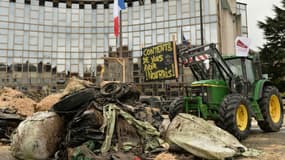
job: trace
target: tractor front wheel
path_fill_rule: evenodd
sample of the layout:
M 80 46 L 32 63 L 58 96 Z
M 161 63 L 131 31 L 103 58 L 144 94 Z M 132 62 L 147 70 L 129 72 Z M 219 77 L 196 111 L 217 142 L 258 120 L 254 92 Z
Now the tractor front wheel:
M 281 100 L 279 92 L 277 88 L 273 86 L 266 86 L 263 91 L 263 96 L 259 103 L 259 104 L 264 120 L 258 122 L 259 127 L 264 131 L 269 132 L 279 131 L 282 126 L 283 120 L 283 107 L 282 100 Z
M 221 104 L 219 113 L 220 115 L 220 120 L 218 123 L 219 126 L 232 134 L 240 140 L 245 139 L 248 135 L 250 131 L 251 125 L 251 115 L 249 107 L 250 105 L 247 99 L 243 96 L 239 94 L 231 94 L 226 96 Z
M 179 97 L 177 98 L 172 102 L 171 103 L 169 107 L 169 119 L 172 120 L 177 114 L 185 112 L 184 111 L 184 101 L 183 97 Z

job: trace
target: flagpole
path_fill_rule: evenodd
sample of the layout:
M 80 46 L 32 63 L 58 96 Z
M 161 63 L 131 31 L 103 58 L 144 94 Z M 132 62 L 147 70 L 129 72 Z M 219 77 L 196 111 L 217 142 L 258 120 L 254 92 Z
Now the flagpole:
M 119 23 L 120 29 L 119 35 L 120 39 L 120 58 L 122 59 L 123 75 L 123 82 L 126 82 L 126 67 L 125 69 L 126 65 L 126 61 L 123 57 L 123 50 L 122 45 L 123 45 L 122 30 L 122 12 L 120 9 L 119 14 L 120 12 L 119 16 L 119 20 L 120 24 Z
M 123 53 L 121 52 L 123 52 L 122 43 L 123 45 L 122 40 L 122 13 L 120 9 L 119 14 L 119 19 L 120 25 L 119 23 L 120 28 L 119 26 L 120 29 L 119 34 L 120 48 L 119 53 L 120 58 L 123 57 Z

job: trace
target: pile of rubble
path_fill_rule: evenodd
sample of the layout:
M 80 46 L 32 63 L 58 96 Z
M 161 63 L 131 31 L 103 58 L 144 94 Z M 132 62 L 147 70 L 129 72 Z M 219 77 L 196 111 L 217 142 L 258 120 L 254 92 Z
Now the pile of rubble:
M 102 88 L 90 85 L 82 87 L 79 85 L 71 85 L 74 87 L 68 87 L 59 101 L 53 105 L 49 112 L 39 112 L 26 120 L 18 127 L 12 139 L 11 149 L 16 157 L 22 159 L 32 158 L 35 159 L 41 159 L 48 158 L 53 156 L 57 159 L 66 159 L 69 157 L 76 159 L 93 156 L 103 159 L 109 159 L 113 156 L 118 156 L 119 151 L 131 153 L 131 156 L 164 151 L 166 146 L 164 142 L 160 137 L 158 129 L 162 121 L 162 118 L 158 110 L 154 110 L 138 102 L 140 93 L 134 85 L 122 83 L 106 83 Z M 55 154 L 53 149 L 46 154 L 35 154 L 31 155 L 27 151 L 30 145 L 39 147 L 33 149 L 34 152 L 43 153 L 44 148 L 55 148 L 59 146 Z M 34 133 L 28 133 L 31 127 L 44 132 L 40 133 L 32 131 Z M 50 137 L 53 137 L 53 142 L 58 141 L 56 142 L 61 145 L 49 146 L 57 143 L 51 143 Z M 50 124 L 65 124 L 63 125 L 53 125 L 52 128 Z M 30 142 L 28 146 L 22 145 L 27 143 Z M 49 126 L 46 131 L 45 126 Z M 35 141 L 30 141 L 32 137 Z M 53 113 L 56 115 L 49 115 Z M 52 136 L 48 133 L 54 134 Z M 43 143 L 49 141 L 49 143 Z
M 157 160 L 168 159 L 188 159 L 193 158 L 193 155 L 208 159 L 221 159 L 234 156 L 246 151 L 248 149 L 242 145 L 231 135 L 210 123 L 197 117 L 186 114 L 180 114 L 170 123 L 169 119 L 162 115 L 160 110 L 147 106 L 139 101 L 140 92 L 135 85 L 127 83 L 113 82 L 106 83 L 100 87 L 89 82 L 76 79 L 73 78 L 62 93 L 51 95 L 43 99 L 36 105 L 34 105 L 34 111 L 40 111 L 27 118 L 23 122 L 24 117 L 19 117 L 13 127 L 18 126 L 12 135 L 11 140 L 11 152 L 13 156 L 19 159 L 50 159 L 63 160 L 67 159 L 78 160 L 87 160 L 100 159 L 104 160 L 111 159 L 117 160 L 132 159 L 138 160 L 143 159 L 153 159 Z M 182 153 L 177 156 L 170 151 Z M 12 114 L 20 112 L 16 111 Z

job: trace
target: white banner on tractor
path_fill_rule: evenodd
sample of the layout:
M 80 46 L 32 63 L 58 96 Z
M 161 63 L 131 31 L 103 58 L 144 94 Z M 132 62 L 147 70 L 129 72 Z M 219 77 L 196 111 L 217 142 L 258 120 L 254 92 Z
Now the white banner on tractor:
M 235 41 L 236 55 L 236 56 L 240 56 L 247 57 L 249 52 L 249 48 L 251 41 L 249 38 L 245 37 L 237 37 Z

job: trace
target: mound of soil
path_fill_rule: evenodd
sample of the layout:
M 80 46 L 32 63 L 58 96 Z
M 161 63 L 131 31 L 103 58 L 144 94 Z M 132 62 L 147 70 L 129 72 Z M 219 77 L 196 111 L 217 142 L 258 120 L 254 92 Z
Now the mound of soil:
M 42 99 L 37 105 L 35 109 L 36 112 L 41 111 L 47 111 L 55 104 L 60 100 L 63 95 L 64 94 L 58 93 L 56 94 L 52 94 Z
M 34 113 L 35 109 L 36 103 L 35 101 L 25 96 L 22 92 L 15 90 L 11 88 L 4 87 L 4 88 L 0 90 L 0 108 L 9 108 L 14 109 L 18 112 L 16 113 L 23 116 L 30 116 Z

